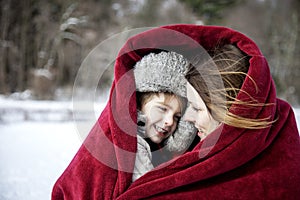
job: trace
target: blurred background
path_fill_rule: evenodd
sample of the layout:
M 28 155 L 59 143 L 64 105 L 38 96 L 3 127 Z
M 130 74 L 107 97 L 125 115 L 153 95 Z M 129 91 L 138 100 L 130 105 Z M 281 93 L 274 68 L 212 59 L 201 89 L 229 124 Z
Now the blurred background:
M 12 95 L 16 98 L 51 99 L 70 98 L 73 84 L 79 67 L 85 57 L 97 44 L 113 35 L 129 29 L 144 27 L 150 27 L 173 23 L 191 23 L 211 25 L 224 25 L 235 29 L 251 37 L 259 46 L 268 60 L 277 88 L 278 95 L 295 106 L 299 106 L 300 96 L 300 41 L 299 36 L 300 0 L 248 0 L 123 0 L 67 0 L 63 1 L 55 0 L 48 1 L 42 0 L 1 0 L 0 18 L 0 94 L 6 95 Z M 112 76 L 112 69 L 103 76 L 102 84 L 109 86 Z
M 81 65 L 90 52 L 101 42 L 119 33 L 136 28 L 145 27 L 154 27 L 167 24 L 185 23 L 228 26 L 245 34 L 254 40 L 268 60 L 277 89 L 278 96 L 292 104 L 299 124 L 300 110 L 300 0 L 295 0 L 114 0 L 0 0 L 0 155 L 0 200 L 20 200 L 50 199 L 51 191 L 54 183 L 69 163 L 82 143 L 83 137 L 79 136 L 78 123 L 93 122 L 87 126 L 86 135 L 105 104 L 113 75 L 113 66 L 111 54 L 107 53 L 101 54 L 99 60 L 106 69 L 100 78 L 96 92 L 84 81 L 79 81 L 77 87 L 82 88 L 78 94 L 77 99 L 86 100 L 92 92 L 95 96 L 95 111 L 86 110 L 84 105 L 77 115 L 81 117 L 74 122 L 74 109 L 71 102 L 74 97 L 73 87 Z M 99 70 L 99 66 L 95 64 L 93 71 Z M 114 48 L 119 45 L 113 45 L 107 49 Z M 124 44 L 126 37 L 123 41 L 117 41 Z

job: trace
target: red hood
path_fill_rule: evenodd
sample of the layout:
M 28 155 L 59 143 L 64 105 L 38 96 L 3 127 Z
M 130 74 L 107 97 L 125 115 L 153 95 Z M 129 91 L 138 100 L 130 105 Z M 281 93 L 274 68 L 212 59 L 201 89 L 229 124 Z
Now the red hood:
M 299 186 L 300 182 L 300 153 L 299 136 L 292 109 L 287 103 L 277 99 L 274 83 L 266 60 L 255 43 L 245 35 L 228 28 L 212 26 L 182 25 L 171 25 L 150 30 L 137 35 L 129 39 L 120 51 L 115 64 L 115 77 L 111 90 L 109 102 L 81 148 L 73 160 L 54 186 L 52 195 L 53 199 L 115 199 L 136 199 L 150 197 L 161 199 L 194 199 L 197 195 L 204 199 L 253 199 L 253 197 L 266 197 L 278 199 L 296 199 L 300 194 Z M 253 118 L 270 118 L 277 121 L 269 128 L 254 130 L 236 128 L 225 125 L 211 134 L 191 151 L 186 153 L 167 165 L 156 170 L 149 172 L 131 185 L 131 172 L 133 168 L 136 148 L 136 143 L 134 119 L 136 118 L 135 91 L 132 69 L 135 63 L 150 52 L 164 50 L 172 50 L 187 56 L 201 47 L 209 51 L 219 44 L 236 44 L 245 53 L 251 57 L 248 74 L 253 78 L 259 90 L 247 77 L 241 89 L 262 103 L 273 103 L 274 106 L 246 108 L 240 107 L 232 107 L 231 111 L 237 115 Z M 243 100 L 247 99 L 246 93 L 240 93 L 237 98 Z

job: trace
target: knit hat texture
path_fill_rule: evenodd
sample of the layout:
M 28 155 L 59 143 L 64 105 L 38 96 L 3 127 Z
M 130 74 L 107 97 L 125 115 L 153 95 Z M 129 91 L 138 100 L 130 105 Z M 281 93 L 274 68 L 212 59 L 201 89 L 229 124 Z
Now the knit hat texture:
M 188 61 L 181 55 L 174 52 L 161 52 L 157 54 L 151 53 L 143 57 L 140 61 L 136 63 L 134 71 L 135 80 L 136 86 L 136 90 L 140 92 L 169 92 L 174 93 L 183 97 L 186 97 L 186 82 L 185 75 L 187 71 Z

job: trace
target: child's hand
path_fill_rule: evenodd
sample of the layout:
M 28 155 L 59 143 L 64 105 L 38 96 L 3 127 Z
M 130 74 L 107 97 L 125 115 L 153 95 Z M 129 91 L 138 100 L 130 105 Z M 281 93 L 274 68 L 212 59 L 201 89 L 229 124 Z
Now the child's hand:
M 137 113 L 137 134 L 143 137 L 147 136 L 146 135 L 146 126 L 145 128 L 146 122 L 146 114 L 145 116 L 142 112 L 138 110 Z

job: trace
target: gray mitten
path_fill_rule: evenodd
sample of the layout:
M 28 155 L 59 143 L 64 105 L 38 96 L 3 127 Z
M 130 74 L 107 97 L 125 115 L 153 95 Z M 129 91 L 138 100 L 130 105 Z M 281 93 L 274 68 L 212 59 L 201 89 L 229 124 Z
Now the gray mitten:
M 144 138 L 145 136 L 146 138 L 146 115 L 144 115 L 139 109 L 137 112 L 137 135 L 138 135 Z
M 178 123 L 177 129 L 176 130 L 166 141 L 166 149 L 171 152 L 178 153 L 180 153 L 186 151 L 193 141 L 196 135 L 196 129 L 192 123 L 185 121 L 184 121 L 181 119 Z

